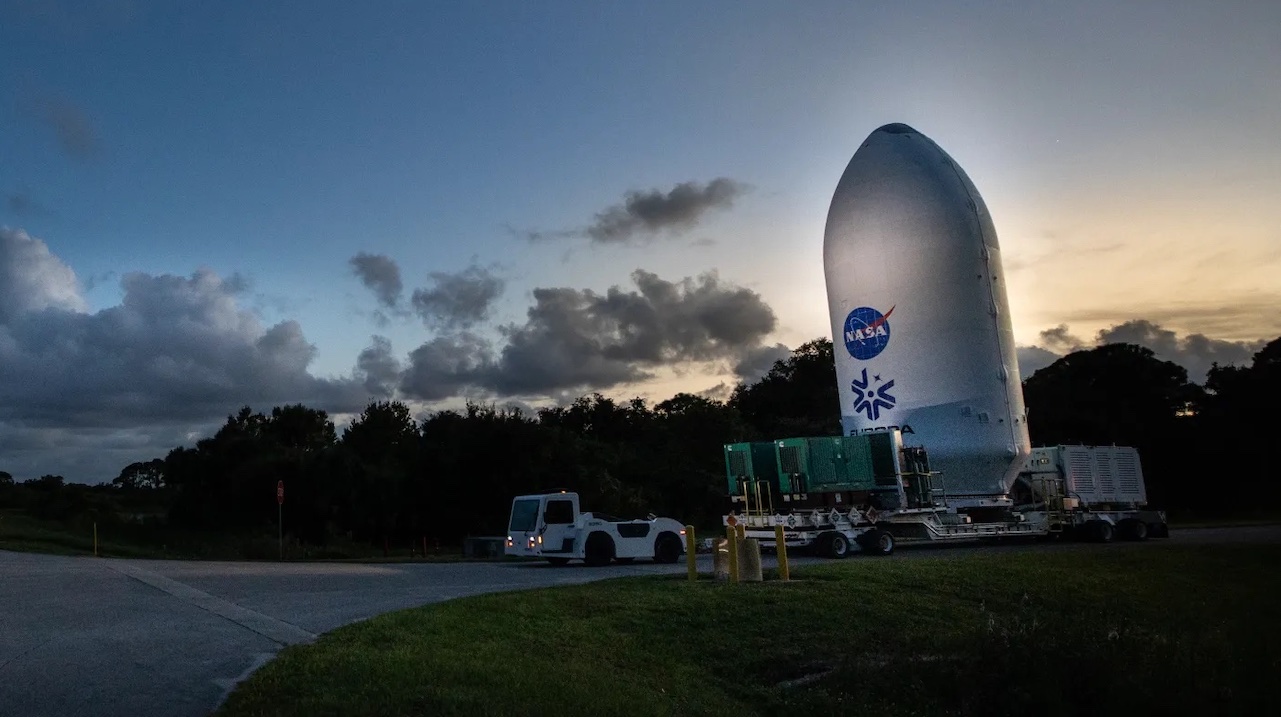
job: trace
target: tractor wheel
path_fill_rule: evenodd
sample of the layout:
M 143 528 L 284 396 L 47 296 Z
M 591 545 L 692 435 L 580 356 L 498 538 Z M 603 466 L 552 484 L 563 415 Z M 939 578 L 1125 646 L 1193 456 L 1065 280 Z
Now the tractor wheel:
M 595 567 L 607 565 L 615 556 L 615 548 L 613 540 L 608 534 L 601 532 L 589 534 L 584 549 L 584 561 L 587 565 Z
M 677 562 L 682 554 L 682 542 L 678 536 L 670 532 L 665 532 L 660 534 L 656 540 L 654 550 L 654 561 L 657 563 L 664 563 L 668 564 Z

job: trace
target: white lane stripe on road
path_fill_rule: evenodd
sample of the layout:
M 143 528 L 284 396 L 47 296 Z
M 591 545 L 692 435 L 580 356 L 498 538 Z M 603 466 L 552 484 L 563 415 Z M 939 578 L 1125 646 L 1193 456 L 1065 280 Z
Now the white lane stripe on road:
M 316 635 L 297 626 L 242 607 L 153 572 L 130 564 L 113 560 L 107 562 L 107 567 L 113 570 L 189 603 L 201 609 L 228 620 L 283 646 L 312 642 Z

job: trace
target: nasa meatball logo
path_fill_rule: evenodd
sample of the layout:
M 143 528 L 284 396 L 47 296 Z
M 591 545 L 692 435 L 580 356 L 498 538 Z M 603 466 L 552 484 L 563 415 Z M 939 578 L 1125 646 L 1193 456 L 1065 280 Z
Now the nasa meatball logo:
M 890 338 L 890 326 L 888 320 L 894 309 L 893 307 L 883 315 L 876 309 L 869 307 L 859 307 L 850 312 L 845 321 L 844 328 L 844 339 L 846 347 L 851 356 L 860 360 L 869 360 L 880 354 L 886 346 Z

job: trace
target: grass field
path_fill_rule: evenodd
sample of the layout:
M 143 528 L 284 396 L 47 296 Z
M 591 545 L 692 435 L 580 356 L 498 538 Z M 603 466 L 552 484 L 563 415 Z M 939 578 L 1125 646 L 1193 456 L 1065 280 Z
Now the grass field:
M 855 559 L 796 569 L 794 582 L 739 585 L 665 578 L 630 578 L 579 586 L 475 597 L 386 615 L 324 635 L 314 645 L 290 647 L 231 694 L 220 715 L 758 715 L 1008 715 L 1279 714 L 1281 706 L 1281 604 L 1277 600 L 1281 546 L 1180 547 L 1150 542 L 1060 553 L 1031 553 L 900 560 Z
M 162 526 L 148 526 L 117 522 L 98 526 L 98 554 L 106 557 L 226 560 L 276 560 L 279 555 L 278 536 L 268 533 L 240 535 L 178 530 Z M 0 550 L 8 550 L 69 555 L 92 555 L 94 551 L 94 525 L 88 520 L 57 521 L 41 520 L 16 510 L 0 511 Z M 286 536 L 286 558 L 292 560 L 320 560 L 399 561 L 424 559 L 421 543 L 412 545 L 404 541 L 390 545 L 386 555 L 381 547 L 358 541 L 335 541 L 324 547 L 299 545 Z M 429 545 L 426 560 L 458 560 L 462 558 L 459 548 Z

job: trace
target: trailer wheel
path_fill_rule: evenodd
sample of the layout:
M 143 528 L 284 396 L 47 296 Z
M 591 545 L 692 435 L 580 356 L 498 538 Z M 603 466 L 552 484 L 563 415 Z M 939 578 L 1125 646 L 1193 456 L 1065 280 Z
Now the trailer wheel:
M 848 556 L 850 552 L 850 546 L 848 538 L 842 533 L 832 532 L 826 543 L 826 555 L 831 558 L 838 559 L 842 559 Z
M 1139 541 L 1147 540 L 1149 533 L 1148 525 L 1144 521 L 1136 519 L 1128 519 L 1120 525 L 1122 536 L 1128 540 Z
M 1086 535 L 1091 542 L 1107 543 L 1111 542 L 1115 536 L 1115 532 L 1111 523 L 1103 520 L 1092 520 L 1087 523 L 1086 528 L 1087 530 Z
M 870 535 L 867 545 L 869 546 L 871 554 L 881 556 L 887 556 L 893 553 L 895 545 L 895 540 L 893 534 L 885 530 L 877 529 Z
M 679 537 L 670 532 L 664 532 L 657 537 L 654 550 L 654 562 L 660 563 L 670 564 L 678 561 L 682 552 L 682 543 Z
M 607 565 L 615 556 L 615 548 L 613 540 L 608 534 L 601 532 L 594 532 L 588 536 L 584 549 L 584 561 L 587 565 L 595 567 Z

